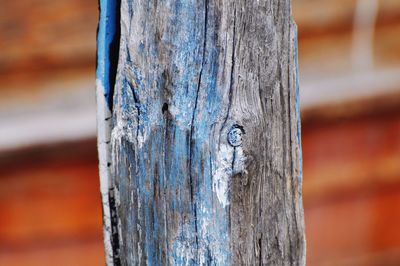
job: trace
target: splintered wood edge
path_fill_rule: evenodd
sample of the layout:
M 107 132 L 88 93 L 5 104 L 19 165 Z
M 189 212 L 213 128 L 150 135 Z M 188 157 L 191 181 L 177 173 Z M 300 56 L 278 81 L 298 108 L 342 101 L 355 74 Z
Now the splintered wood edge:
M 112 47 L 114 40 L 119 38 L 118 34 L 119 20 L 118 16 L 119 12 L 119 0 L 100 0 L 99 3 L 100 14 L 99 18 L 97 42 L 97 59 L 96 82 L 97 118 L 97 140 L 99 161 L 100 179 L 100 187 L 103 209 L 103 230 L 106 265 L 114 265 L 115 258 L 114 253 L 115 245 L 113 245 L 113 231 L 116 231 L 112 227 L 112 207 L 110 203 L 114 202 L 112 198 L 111 187 L 111 177 L 110 168 L 111 164 L 110 155 L 110 142 L 112 122 L 112 95 L 113 87 L 111 75 L 113 75 L 113 66 L 111 60 L 116 55 L 112 54 L 119 47 L 115 47 L 113 52 Z

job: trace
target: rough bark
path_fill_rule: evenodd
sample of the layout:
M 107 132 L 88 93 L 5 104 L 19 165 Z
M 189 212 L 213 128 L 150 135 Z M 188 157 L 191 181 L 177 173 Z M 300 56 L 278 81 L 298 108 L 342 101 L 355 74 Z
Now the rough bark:
M 120 8 L 120 34 L 114 34 L 120 43 L 115 86 L 108 105 L 102 97 L 105 80 L 98 71 L 98 87 L 99 117 L 99 134 L 108 122 L 110 128 L 99 141 L 100 162 L 107 184 L 102 191 L 105 217 L 105 236 L 109 265 L 305 265 L 305 246 L 303 212 L 301 195 L 302 173 L 297 72 L 296 27 L 291 16 L 291 4 L 289 0 L 186 0 L 146 1 L 122 0 Z M 102 58 L 113 57 L 106 52 Z M 112 119 L 105 114 L 110 111 Z

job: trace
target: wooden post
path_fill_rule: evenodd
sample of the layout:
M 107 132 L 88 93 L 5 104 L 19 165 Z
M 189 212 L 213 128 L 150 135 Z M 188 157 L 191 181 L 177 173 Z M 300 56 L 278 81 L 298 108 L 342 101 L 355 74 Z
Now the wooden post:
M 98 106 L 98 142 L 100 162 L 101 190 L 103 200 L 105 245 L 108 265 L 305 265 L 305 241 L 301 192 L 302 174 L 296 40 L 296 26 L 292 19 L 290 0 L 150 0 L 146 1 L 126 0 L 100 0 L 100 16 L 98 42 L 97 96 Z

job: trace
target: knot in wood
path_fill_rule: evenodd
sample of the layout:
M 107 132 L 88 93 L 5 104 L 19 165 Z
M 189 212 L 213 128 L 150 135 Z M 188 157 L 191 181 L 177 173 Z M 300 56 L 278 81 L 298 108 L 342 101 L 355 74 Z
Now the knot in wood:
M 228 133 L 228 142 L 231 146 L 236 147 L 241 146 L 242 144 L 242 137 L 245 132 L 242 126 L 238 125 L 239 124 L 234 124 Z

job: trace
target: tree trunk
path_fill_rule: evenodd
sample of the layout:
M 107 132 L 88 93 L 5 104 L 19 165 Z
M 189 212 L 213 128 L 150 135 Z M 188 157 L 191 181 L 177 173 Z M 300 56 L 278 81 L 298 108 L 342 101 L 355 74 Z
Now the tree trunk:
M 101 13 L 99 22 L 97 88 L 101 188 L 104 213 L 104 233 L 108 265 L 305 265 L 305 241 L 301 192 L 302 174 L 296 40 L 296 27 L 292 19 L 290 0 L 167 0 L 163 1 L 111 0 L 100 0 Z

